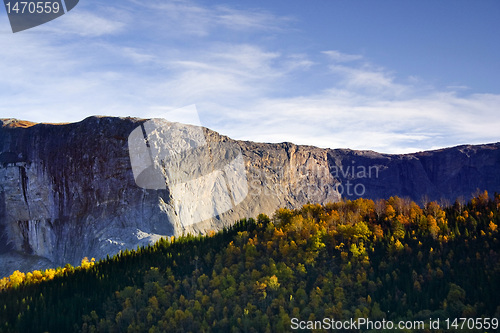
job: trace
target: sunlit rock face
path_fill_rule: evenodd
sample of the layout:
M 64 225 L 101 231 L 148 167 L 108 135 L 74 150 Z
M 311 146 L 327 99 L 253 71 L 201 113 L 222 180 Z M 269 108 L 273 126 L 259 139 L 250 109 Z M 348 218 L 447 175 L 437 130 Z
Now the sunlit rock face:
M 244 217 L 253 217 L 260 213 L 272 214 L 278 207 L 298 207 L 307 203 L 324 203 L 361 197 L 376 199 L 395 195 L 408 197 L 420 203 L 422 199 L 452 201 L 461 196 L 467 199 L 479 188 L 493 193 L 500 189 L 500 144 L 468 146 L 404 155 L 392 155 L 342 149 L 325 149 L 288 143 L 270 144 L 236 141 L 205 128 L 173 123 L 160 119 L 148 120 L 133 118 L 91 117 L 77 123 L 57 125 L 37 124 L 9 119 L 0 120 L 0 275 L 6 275 L 17 269 L 28 270 L 71 263 L 78 264 L 84 256 L 100 258 L 157 241 L 160 237 L 189 233 L 202 233 L 223 228 Z

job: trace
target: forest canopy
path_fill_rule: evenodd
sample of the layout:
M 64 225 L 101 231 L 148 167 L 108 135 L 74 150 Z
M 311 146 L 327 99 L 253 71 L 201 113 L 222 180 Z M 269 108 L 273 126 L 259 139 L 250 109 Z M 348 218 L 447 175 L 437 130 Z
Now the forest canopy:
M 245 219 L 218 233 L 212 232 L 205 236 L 186 236 L 162 240 L 151 246 L 128 251 L 98 262 L 84 258 L 81 266 L 26 273 L 17 272 L 0 281 L 0 332 L 65 332 L 289 332 L 292 318 L 304 320 L 366 318 L 374 320 L 428 320 L 432 318 L 500 318 L 500 271 L 499 248 L 500 195 L 495 194 L 491 199 L 485 191 L 466 203 L 457 200 L 453 205 L 443 206 L 434 201 L 421 206 L 407 199 L 396 197 L 375 201 L 365 199 L 349 200 L 324 205 L 308 204 L 299 209 L 279 209 L 271 218 L 262 214 L 255 219 Z M 422 332 L 431 332 L 428 326 Z

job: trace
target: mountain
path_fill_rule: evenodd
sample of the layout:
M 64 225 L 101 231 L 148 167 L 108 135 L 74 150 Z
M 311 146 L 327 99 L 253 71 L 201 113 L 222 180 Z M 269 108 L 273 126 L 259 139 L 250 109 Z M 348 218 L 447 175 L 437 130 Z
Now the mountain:
M 454 200 L 462 195 L 466 200 L 479 188 L 493 193 L 500 188 L 500 143 L 474 146 L 470 145 L 405 155 L 394 155 L 344 149 L 325 149 L 288 143 L 272 144 L 236 141 L 208 129 L 157 120 L 132 118 L 90 117 L 78 123 L 64 124 L 39 124 L 13 119 L 0 119 L 0 275 L 7 275 L 16 269 L 29 270 L 68 263 L 77 264 L 84 256 L 102 258 L 120 251 L 151 243 L 163 236 L 219 230 L 237 220 L 262 213 L 271 214 L 279 207 L 299 207 L 309 202 L 320 203 L 363 197 L 372 199 L 385 198 L 396 195 L 414 200 Z

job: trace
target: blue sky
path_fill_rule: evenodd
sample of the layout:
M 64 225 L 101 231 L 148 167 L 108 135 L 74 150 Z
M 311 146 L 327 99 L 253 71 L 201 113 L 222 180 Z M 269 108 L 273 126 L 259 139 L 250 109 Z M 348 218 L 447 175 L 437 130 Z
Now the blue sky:
M 265 142 L 289 142 L 334 148 L 368 149 L 390 153 L 412 152 L 469 143 L 500 142 L 500 1 L 482 1 L 411 1 L 263 0 L 222 2 L 218 1 L 110 0 L 106 1 L 80 0 L 79 5 L 66 15 L 49 23 L 20 33 L 12 34 L 4 7 L 0 11 L 0 118 L 12 117 L 39 122 L 61 122 L 78 121 L 91 115 L 166 117 L 169 111 L 195 103 L 202 124 L 232 138 Z

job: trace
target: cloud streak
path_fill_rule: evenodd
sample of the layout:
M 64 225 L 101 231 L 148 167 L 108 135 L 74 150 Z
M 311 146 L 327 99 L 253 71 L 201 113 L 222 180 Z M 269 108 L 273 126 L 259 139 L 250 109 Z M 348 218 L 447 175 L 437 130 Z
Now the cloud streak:
M 237 139 L 271 142 L 291 141 L 295 143 L 335 148 L 371 149 L 391 153 L 409 152 L 460 144 L 499 141 L 500 121 L 497 116 L 500 96 L 493 94 L 469 94 L 462 87 L 434 88 L 422 78 L 398 76 L 395 72 L 372 63 L 367 55 L 345 53 L 340 50 L 317 50 L 281 47 L 272 40 L 289 37 L 292 19 L 256 9 L 243 10 L 225 6 L 202 6 L 190 1 L 158 1 L 146 2 L 130 0 L 103 4 L 93 1 L 32 33 L 0 35 L 0 117 L 15 117 L 33 121 L 56 122 L 78 121 L 92 114 L 149 117 L 187 105 L 196 104 L 203 125 Z M 89 11 L 97 5 L 100 11 Z
M 339 51 L 335 50 L 330 50 L 328 51 L 322 51 L 322 53 L 328 56 L 332 60 L 339 63 L 357 61 L 355 60 L 360 60 L 364 57 L 362 55 L 350 54 L 343 53 Z

